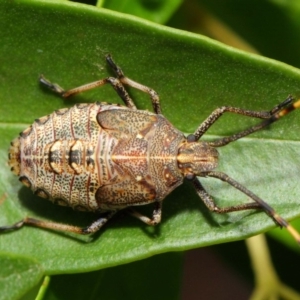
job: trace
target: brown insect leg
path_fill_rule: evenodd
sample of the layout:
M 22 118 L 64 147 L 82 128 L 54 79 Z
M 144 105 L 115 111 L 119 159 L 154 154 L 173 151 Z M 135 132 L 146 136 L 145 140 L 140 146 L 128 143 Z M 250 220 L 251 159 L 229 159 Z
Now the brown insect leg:
M 40 220 L 28 217 L 27 217 L 22 220 L 10 226 L 1 226 L 0 228 L 0 232 L 4 232 L 19 229 L 26 225 L 28 225 L 38 227 L 64 231 L 74 232 L 76 233 L 83 234 L 82 229 L 78 227 L 52 222 Z
M 89 226 L 84 228 L 53 222 L 46 221 L 33 218 L 27 217 L 20 221 L 10 226 L 1 226 L 0 228 L 0 232 L 5 232 L 19 229 L 26 225 L 56 230 L 63 231 L 71 232 L 79 234 L 88 234 L 93 233 L 99 230 L 116 212 L 117 211 L 113 211 L 108 213 L 105 217 L 101 217 L 101 218 L 94 222 Z
M 130 86 L 137 89 L 149 94 L 152 104 L 154 112 L 158 114 L 161 114 L 161 110 L 159 97 L 157 92 L 150 88 L 134 81 L 127 77 L 125 77 L 123 72 L 120 67 L 117 66 L 110 55 L 108 55 L 110 54 L 106 55 L 106 59 L 111 68 L 113 69 L 117 77 L 122 83 Z
M 248 196 L 257 203 L 250 203 L 247 205 L 239 205 L 226 208 L 216 212 L 222 213 L 235 211 L 249 209 L 253 208 L 256 209 L 260 208 L 264 210 L 275 222 L 277 224 L 281 227 L 285 227 L 300 245 L 300 236 L 298 232 L 289 224 L 289 222 L 284 219 L 279 215 L 276 212 L 273 208 L 260 198 L 239 183 L 231 178 L 227 175 L 221 172 L 212 171 L 210 172 L 205 172 L 200 176 L 207 177 L 213 177 L 221 180 L 231 185 L 240 191 Z M 201 194 L 198 190 L 202 188 L 204 190 L 198 179 L 194 179 L 194 184 L 199 195 L 201 198 Z
M 268 119 L 257 125 L 255 125 L 245 130 L 231 136 L 223 138 L 220 139 L 212 142 L 207 143 L 213 147 L 220 147 L 239 139 L 264 128 L 275 122 L 292 111 L 300 107 L 300 100 L 297 101 L 293 103 L 289 103 L 293 100 L 291 96 L 289 96 L 282 104 L 277 106 L 278 110 L 274 112 L 274 114 Z
M 60 95 L 63 95 L 65 92 L 65 90 L 58 85 L 58 84 L 50 82 L 50 81 L 45 78 L 43 74 L 40 74 L 39 81 L 42 84 L 54 92 Z
M 95 88 L 102 86 L 108 83 L 113 87 L 123 101 L 127 107 L 133 109 L 137 109 L 133 101 L 127 92 L 122 84 L 119 79 L 112 77 L 105 78 L 100 80 L 83 85 L 69 90 L 65 90 L 58 85 L 53 83 L 52 83 L 48 80 L 42 75 L 40 75 L 39 82 L 56 93 L 60 95 L 64 98 Z
M 107 213 L 105 217 L 102 217 L 97 220 L 90 225 L 85 228 L 82 229 L 82 234 L 87 234 L 94 233 L 101 229 L 117 212 L 118 211 L 111 211 Z
M 146 86 L 140 84 L 124 76 L 124 74 L 120 67 L 117 66 L 110 55 L 106 55 L 106 60 L 107 62 L 116 74 L 117 78 L 111 77 L 106 78 L 93 82 L 74 88 L 69 90 L 65 90 L 58 85 L 50 82 L 41 74 L 39 79 L 40 83 L 65 98 L 88 90 L 102 86 L 108 83 L 113 87 L 128 108 L 137 109 L 133 101 L 124 87 L 123 84 L 125 84 L 149 94 L 152 104 L 154 110 L 156 114 L 161 114 L 161 110 L 159 97 L 157 93 L 152 89 Z
M 262 208 L 259 203 L 254 202 L 237 205 L 223 208 L 218 207 L 214 201 L 214 200 L 206 191 L 203 186 L 197 178 L 193 178 L 193 183 L 197 192 L 197 193 L 208 209 L 213 212 L 220 213 L 226 213 L 236 211 L 251 209 L 262 209 Z
M 242 109 L 240 108 L 224 106 L 216 109 L 211 114 L 196 130 L 193 135 L 195 136 L 195 140 L 198 140 L 225 112 L 229 112 L 251 117 L 263 119 L 268 119 L 260 124 L 259 124 L 239 133 L 232 136 L 223 138 L 214 142 L 210 142 L 209 145 L 216 147 L 223 146 L 231 142 L 241 138 L 252 133 L 261 129 L 278 120 L 279 118 L 298 107 L 298 106 L 295 104 L 299 102 L 292 103 L 293 99 L 291 95 L 284 101 L 276 106 L 270 111 L 255 111 Z
M 154 207 L 152 218 L 150 218 L 141 214 L 133 209 L 131 208 L 130 208 L 126 211 L 131 215 L 145 223 L 151 226 L 154 226 L 160 223 L 161 222 L 162 210 L 162 203 L 160 202 L 155 202 L 155 209 Z

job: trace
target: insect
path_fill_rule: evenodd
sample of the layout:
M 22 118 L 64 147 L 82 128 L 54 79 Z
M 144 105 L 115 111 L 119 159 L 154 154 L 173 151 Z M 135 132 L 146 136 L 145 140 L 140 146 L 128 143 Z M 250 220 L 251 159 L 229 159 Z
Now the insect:
M 269 111 L 255 111 L 226 106 L 215 109 L 192 134 L 186 136 L 174 127 L 161 113 L 159 97 L 155 91 L 126 77 L 120 67 L 116 65 L 111 56 L 107 55 L 106 60 L 117 76 L 109 77 L 66 91 L 59 86 L 48 81 L 44 76 L 40 76 L 40 83 L 65 98 L 78 93 L 107 84 L 111 85 L 122 99 L 125 106 L 104 103 L 78 104 L 71 108 L 61 109 L 38 119 L 11 142 L 9 153 L 9 164 L 13 173 L 17 175 L 22 183 L 33 190 L 35 194 L 56 204 L 71 207 L 77 210 L 91 211 L 102 215 L 95 222 L 84 228 L 35 219 L 27 217 L 13 225 L 0 227 L 1 232 L 20 228 L 24 225 L 29 225 L 84 234 L 94 233 L 119 211 L 126 208 L 129 213 L 148 225 L 157 225 L 161 220 L 163 199 L 173 190 L 181 184 L 185 178 L 192 182 L 198 195 L 211 212 L 224 213 L 252 209 L 262 209 L 274 220 L 276 224 L 287 229 L 300 244 L 300 236 L 296 230 L 271 207 L 256 195 L 226 174 L 216 171 L 219 155 L 217 149 L 266 127 L 300 106 L 300 100 L 295 102 L 291 96 Z M 209 142 L 199 141 L 200 137 L 226 112 L 263 119 L 260 123 L 236 134 Z M 212 177 L 226 182 L 251 198 L 254 202 L 220 208 L 205 190 L 198 177 Z M 133 101 L 125 89 L 125 84 L 149 94 L 153 107 L 154 113 L 137 109 Z M 150 218 L 139 213 L 132 207 L 154 203 L 153 214 Z

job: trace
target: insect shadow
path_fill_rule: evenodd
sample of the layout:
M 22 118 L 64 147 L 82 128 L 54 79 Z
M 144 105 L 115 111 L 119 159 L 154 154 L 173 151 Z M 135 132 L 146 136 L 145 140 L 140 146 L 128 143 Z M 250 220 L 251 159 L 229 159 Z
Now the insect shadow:
M 72 224 L 76 223 L 84 227 L 95 219 L 95 214 L 87 212 L 85 213 L 71 209 L 70 207 L 61 207 L 59 209 L 49 201 L 44 201 L 39 197 L 35 195 L 29 190 L 25 187 L 21 187 L 18 193 L 18 200 L 25 209 L 30 212 L 30 215 L 40 216 L 44 219 L 50 220 L 54 222 L 63 222 L 67 224 Z M 79 235 L 68 232 L 62 231 L 57 231 L 50 229 L 44 228 L 44 230 L 57 234 L 61 236 L 66 237 L 81 243 L 88 243 L 92 241 L 94 237 L 87 235 Z M 103 233 L 99 230 L 99 234 Z
M 61 206 L 59 209 L 49 201 L 43 201 L 43 199 L 33 194 L 30 190 L 25 187 L 20 187 L 18 194 L 18 201 L 25 210 L 30 212 L 29 214 L 41 217 L 46 220 L 54 222 L 62 223 L 84 227 L 93 222 L 96 216 L 100 217 L 102 213 L 76 211 L 69 207 L 65 207 Z M 99 238 L 107 230 L 119 230 L 122 228 L 136 228 L 138 227 L 151 238 L 155 238 L 160 235 L 160 226 L 149 227 L 149 226 L 139 221 L 126 213 L 126 209 L 119 211 L 114 218 L 110 220 L 108 228 L 104 226 L 103 230 L 95 232 L 93 235 L 80 235 L 64 231 L 60 231 L 44 228 L 44 230 L 63 236 L 82 243 L 89 243 Z M 139 211 L 150 214 L 151 210 L 151 206 L 141 206 Z M 171 206 L 171 211 L 167 214 L 165 219 L 163 222 L 172 217 L 172 215 L 177 213 L 177 210 L 172 210 Z M 168 201 L 170 205 L 171 201 Z
M 57 231 L 45 228 L 44 230 L 63 236 L 81 243 L 89 243 L 97 239 L 107 230 L 118 230 L 122 228 L 139 228 L 150 238 L 156 238 L 160 236 L 163 224 L 169 222 L 173 217 L 187 212 L 196 211 L 200 218 L 204 218 L 211 226 L 215 227 L 224 226 L 226 222 L 220 222 L 215 220 L 216 216 L 211 214 L 206 210 L 204 204 L 199 199 L 196 193 L 191 188 L 191 183 L 188 181 L 179 187 L 168 196 L 164 202 L 164 216 L 160 226 L 151 227 L 137 220 L 126 213 L 126 209 L 119 211 L 115 217 L 109 223 L 109 227 L 104 226 L 103 230 L 96 232 L 92 235 L 79 235 L 63 231 Z M 72 225 L 74 224 L 83 227 L 95 220 L 95 215 L 102 215 L 91 212 L 86 212 L 76 211 L 68 207 L 60 207 L 60 210 L 50 202 L 46 201 L 35 195 L 31 191 L 25 187 L 20 187 L 18 194 L 18 199 L 20 204 L 28 211 L 30 211 L 30 215 L 34 215 L 53 222 L 63 223 Z M 150 204 L 147 206 L 140 206 L 138 209 L 140 213 L 150 214 L 152 208 Z

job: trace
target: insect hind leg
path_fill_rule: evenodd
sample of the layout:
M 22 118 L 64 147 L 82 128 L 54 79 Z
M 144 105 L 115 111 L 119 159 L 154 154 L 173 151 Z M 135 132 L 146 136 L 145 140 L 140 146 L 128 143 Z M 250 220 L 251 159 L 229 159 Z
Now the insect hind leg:
M 102 86 L 106 84 L 110 84 L 111 85 L 128 108 L 137 109 L 137 108 L 132 99 L 129 95 L 124 86 L 127 85 L 149 94 L 152 104 L 154 110 L 156 114 L 161 114 L 161 110 L 159 97 L 156 91 L 150 88 L 132 80 L 125 76 L 121 68 L 113 61 L 112 57 L 108 54 L 106 57 L 106 61 L 116 74 L 116 78 L 112 77 L 109 77 L 86 84 L 69 90 L 65 90 L 57 84 L 50 81 L 41 74 L 39 79 L 40 83 L 64 98 L 95 88 Z
M 100 230 L 108 221 L 110 219 L 115 215 L 117 211 L 109 211 L 106 215 L 101 217 L 90 225 L 83 228 L 75 226 L 53 222 L 27 217 L 20 221 L 10 226 L 0 226 L 0 232 L 7 232 L 19 229 L 26 225 L 37 227 L 54 230 L 70 232 L 84 235 L 94 233 Z
M 57 84 L 52 82 L 47 79 L 42 75 L 41 74 L 39 80 L 41 84 L 45 86 L 54 92 L 58 94 L 64 98 L 67 98 L 71 96 L 88 90 L 102 86 L 109 83 L 111 85 L 128 108 L 133 109 L 137 109 L 133 101 L 119 79 L 113 77 L 109 77 L 93 82 L 68 90 L 65 90 Z

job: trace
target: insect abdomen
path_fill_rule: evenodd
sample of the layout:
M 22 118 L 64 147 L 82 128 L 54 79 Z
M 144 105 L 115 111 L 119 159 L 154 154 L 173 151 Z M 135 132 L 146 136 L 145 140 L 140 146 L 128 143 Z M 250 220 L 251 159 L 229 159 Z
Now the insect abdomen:
M 53 201 L 61 205 L 67 205 L 77 209 L 92 210 L 97 210 L 98 208 L 95 198 L 95 191 L 99 186 L 98 177 L 98 173 L 95 162 L 96 158 L 95 149 L 100 135 L 101 137 L 101 127 L 97 124 L 96 115 L 103 109 L 109 108 L 109 105 L 91 104 L 81 104 L 68 109 L 61 109 L 49 115 L 36 120 L 35 123 L 21 133 L 19 137 L 12 142 L 9 152 L 9 164 L 16 175 L 20 176 L 20 181 L 33 190 L 35 194 Z

